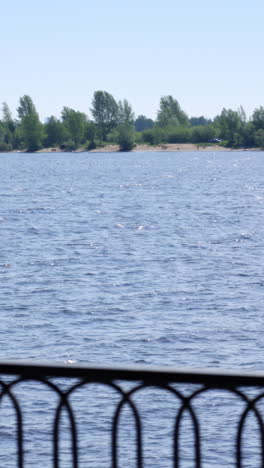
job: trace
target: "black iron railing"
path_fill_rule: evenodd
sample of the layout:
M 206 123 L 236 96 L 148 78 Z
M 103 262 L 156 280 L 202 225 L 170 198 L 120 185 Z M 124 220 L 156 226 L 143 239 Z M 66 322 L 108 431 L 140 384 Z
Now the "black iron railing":
M 75 364 L 54 365 L 20 362 L 0 362 L 0 466 L 4 468 L 34 466 L 64 468 L 68 467 L 119 468 L 138 467 L 166 468 L 226 466 L 243 467 L 264 467 L 264 373 L 243 373 L 215 370 L 193 370 L 165 368 L 88 366 Z

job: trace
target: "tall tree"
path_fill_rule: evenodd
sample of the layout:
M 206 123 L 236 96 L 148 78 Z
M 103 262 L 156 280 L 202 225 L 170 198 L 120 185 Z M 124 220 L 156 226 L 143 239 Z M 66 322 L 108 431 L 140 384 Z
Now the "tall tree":
M 20 127 L 21 131 L 21 135 L 24 145 L 29 152 L 33 152 L 39 149 L 42 145 L 43 129 L 37 113 L 33 113 L 31 114 L 25 115 L 21 121 Z
M 74 147 L 77 148 L 83 140 L 85 133 L 87 122 L 87 118 L 86 114 L 72 109 L 68 107 L 64 107 L 62 111 L 62 120 L 67 131 L 70 137 L 74 143 Z
M 2 105 L 2 110 L 3 116 L 2 120 L 5 124 L 9 124 L 9 123 L 13 122 L 12 115 L 9 107 L 6 102 L 3 102 Z
M 12 145 L 7 141 L 7 130 L 4 124 L 0 121 L 0 152 L 4 152 L 9 151 L 12 149 Z
M 15 122 L 12 118 L 12 115 L 10 110 L 9 107 L 6 102 L 3 102 L 2 107 L 2 112 L 3 116 L 2 120 L 2 124 L 5 135 L 4 136 L 4 140 L 6 144 L 13 146 L 14 140 L 14 134 L 16 126 Z
M 95 91 L 93 99 L 92 104 L 91 112 L 97 127 L 98 133 L 100 137 L 105 141 L 108 133 L 117 126 L 118 122 L 118 105 L 112 95 L 105 91 Z
M 135 117 L 132 107 L 126 99 L 122 100 L 124 101 L 119 101 L 118 104 L 118 123 L 124 125 L 129 125 L 133 126 L 134 124 Z
M 33 152 L 40 148 L 42 144 L 43 132 L 43 127 L 39 119 L 39 117 L 34 104 L 30 96 L 25 95 L 19 99 L 19 106 L 17 110 L 20 119 L 18 133 L 20 139 L 22 144 L 28 151 Z
M 203 126 L 212 124 L 212 120 L 208 119 L 207 120 L 204 116 L 200 116 L 198 117 L 191 117 L 189 120 L 190 125 L 193 126 Z
M 157 122 L 158 127 L 174 126 L 183 126 L 188 124 L 188 119 L 187 115 L 181 108 L 177 100 L 170 95 L 160 98 L 160 107 L 158 111 Z
M 44 125 L 45 137 L 45 146 L 49 147 L 52 146 L 56 146 L 62 144 L 65 137 L 65 130 L 61 121 L 54 116 L 50 116 L 47 120 Z
M 254 137 L 254 142 L 256 146 L 261 148 L 264 149 L 264 129 L 260 128 L 255 132 Z
M 237 111 L 231 109 L 227 109 L 223 108 L 221 114 L 215 118 L 215 126 L 219 128 L 221 138 L 228 141 L 229 146 L 242 146 L 244 142 L 244 131 L 246 127 L 246 115 L 244 110 L 241 105 Z
M 256 130 L 262 129 L 263 131 L 264 129 L 264 110 L 263 106 L 259 106 L 261 107 L 255 109 L 252 116 L 252 122 Z
M 19 106 L 17 109 L 18 115 L 20 119 L 21 119 L 27 115 L 35 114 L 37 113 L 36 110 L 35 106 L 30 96 L 29 95 L 25 95 L 19 99 Z

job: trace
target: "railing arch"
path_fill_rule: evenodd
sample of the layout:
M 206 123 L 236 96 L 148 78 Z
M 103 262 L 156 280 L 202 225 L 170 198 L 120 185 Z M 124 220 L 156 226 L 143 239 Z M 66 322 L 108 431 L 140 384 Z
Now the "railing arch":
M 53 364 L 17 361 L 1 361 L 0 366 L 0 404 L 5 395 L 9 398 L 15 412 L 14 424 L 16 428 L 17 454 L 10 467 L 24 468 L 24 438 L 26 434 L 23 418 L 23 395 L 19 395 L 19 383 L 24 382 L 33 386 L 36 382 L 48 388 L 57 399 L 53 417 L 53 425 L 51 429 L 52 445 L 50 457 L 53 468 L 64 466 L 63 457 L 59 450 L 60 424 L 61 416 L 64 409 L 68 418 L 71 437 L 71 467 L 76 468 L 88 465 L 88 461 L 93 466 L 92 455 L 86 454 L 87 465 L 83 465 L 83 457 L 79 457 L 78 432 L 79 422 L 75 414 L 74 403 L 69 399 L 81 388 L 94 384 L 99 385 L 101 393 L 106 387 L 115 391 L 116 398 L 112 411 L 109 455 L 111 468 L 120 468 L 119 455 L 119 432 L 123 430 L 120 423 L 120 416 L 125 405 L 130 408 L 135 432 L 135 447 L 131 447 L 132 452 L 135 448 L 136 458 L 128 458 L 127 468 L 133 465 L 138 468 L 156 465 L 149 462 L 149 453 L 144 449 L 143 426 L 140 404 L 135 399 L 143 390 L 155 388 L 159 392 L 165 392 L 178 401 L 170 407 L 176 413 L 173 415 L 174 425 L 169 432 L 173 450 L 171 454 L 169 447 L 166 456 L 174 468 L 191 466 L 179 452 L 179 439 L 183 431 L 181 425 L 184 414 L 188 413 L 191 422 L 194 444 L 192 448 L 193 466 L 197 468 L 218 466 L 216 462 L 208 462 L 201 444 L 203 433 L 200 426 L 200 416 L 195 406 L 197 398 L 201 395 L 213 394 L 220 390 L 225 395 L 237 395 L 240 405 L 235 429 L 236 436 L 232 442 L 233 450 L 229 465 L 239 468 L 243 467 L 243 434 L 245 430 L 245 424 L 250 413 L 254 414 L 257 424 L 256 433 L 251 435 L 251 451 L 255 447 L 254 457 L 258 457 L 257 465 L 255 459 L 247 462 L 247 466 L 264 466 L 264 407 L 261 409 L 261 402 L 264 398 L 264 373 L 226 371 L 219 369 L 182 369 L 133 366 L 122 366 L 116 367 L 79 364 Z M 0 411 L 0 466 L 4 466 L 1 462 L 1 423 L 6 412 L 1 404 Z M 256 434 L 260 435 L 260 453 L 257 450 Z M 167 461 L 161 459 L 157 467 L 167 466 Z M 38 464 L 47 467 L 44 460 Z M 37 392 L 34 397 L 37 404 L 38 397 Z M 232 410 L 232 406 L 228 405 L 228 411 Z M 224 396 L 221 404 L 225 405 Z M 87 439 L 91 432 L 87 431 Z

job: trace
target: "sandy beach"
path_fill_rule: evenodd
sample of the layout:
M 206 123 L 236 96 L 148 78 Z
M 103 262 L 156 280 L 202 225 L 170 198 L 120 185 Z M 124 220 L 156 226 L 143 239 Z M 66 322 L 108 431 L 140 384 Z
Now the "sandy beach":
M 136 145 L 132 152 L 164 152 L 187 151 L 232 151 L 232 149 L 216 145 L 200 146 L 198 144 L 184 143 L 178 143 L 174 144 L 165 144 L 154 146 L 143 144 Z M 103 147 L 99 147 L 89 151 L 89 152 L 93 153 L 114 152 L 119 152 L 119 145 L 110 145 L 110 144 Z M 43 148 L 37 152 L 65 152 L 58 147 L 56 148 Z M 73 152 L 88 152 L 84 148 L 80 148 Z
M 165 152 L 186 151 L 230 151 L 230 149 L 226 148 L 216 145 L 212 145 L 204 147 L 204 146 L 199 147 L 199 145 L 188 143 L 184 144 L 165 144 L 154 146 L 143 144 L 136 145 L 132 152 L 144 152 L 148 151 L 157 152 Z M 96 148 L 90 152 L 115 152 L 119 151 L 119 145 L 108 145 L 102 148 Z

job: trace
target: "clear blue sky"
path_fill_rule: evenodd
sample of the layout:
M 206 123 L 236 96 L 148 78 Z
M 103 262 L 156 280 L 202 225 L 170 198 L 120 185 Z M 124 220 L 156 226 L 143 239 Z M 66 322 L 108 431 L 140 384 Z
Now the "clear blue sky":
M 31 96 L 42 119 L 53 114 L 59 117 L 63 105 L 88 113 L 94 91 L 101 89 L 112 93 L 116 99 L 127 98 L 137 115 L 142 114 L 154 118 L 159 105 L 159 100 L 162 95 L 172 94 L 189 116 L 202 114 L 212 118 L 221 111 L 223 107 L 235 109 L 240 105 L 244 106 L 247 114 L 251 114 L 255 107 L 264 104 L 264 62 L 263 58 L 264 32 L 263 24 L 264 12 L 264 0 L 140 0 L 46 0 L 42 2 L 34 0 L 15 0 L 7 2 L 3 0 L 1 4 L 1 71 L 0 102 L 6 101 L 15 115 L 19 97 L 27 93 Z

